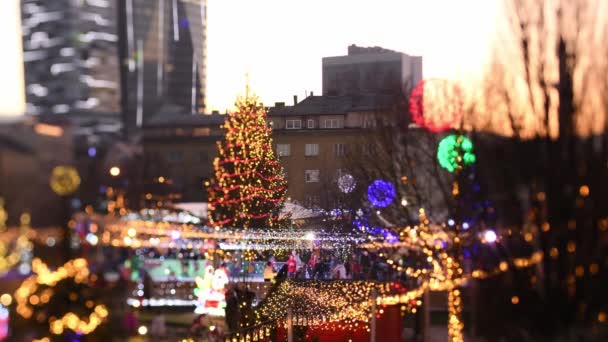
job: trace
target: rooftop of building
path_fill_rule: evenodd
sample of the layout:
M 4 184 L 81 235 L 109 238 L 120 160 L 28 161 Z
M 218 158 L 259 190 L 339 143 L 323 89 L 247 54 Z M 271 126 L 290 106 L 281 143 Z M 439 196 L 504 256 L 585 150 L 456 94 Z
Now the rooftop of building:
M 160 126 L 166 127 L 169 126 L 177 127 L 190 126 L 218 126 L 224 123 L 227 116 L 228 115 L 215 113 L 211 114 L 186 114 L 163 113 L 155 115 L 144 124 L 144 128 L 152 128 Z
M 298 103 L 292 106 L 286 106 L 278 102 L 274 107 L 268 107 L 268 115 L 271 116 L 327 115 L 336 114 L 345 114 L 351 112 L 367 112 L 389 108 L 396 102 L 396 96 L 379 94 L 369 94 L 365 95 L 350 95 L 332 96 L 328 95 L 316 96 L 310 96 Z
M 322 57 L 322 60 L 325 65 L 332 64 L 341 64 L 345 62 L 352 63 L 376 61 L 376 62 L 398 60 L 405 56 L 410 57 L 420 57 L 376 46 L 372 47 L 361 47 L 353 44 L 348 47 L 347 55 Z

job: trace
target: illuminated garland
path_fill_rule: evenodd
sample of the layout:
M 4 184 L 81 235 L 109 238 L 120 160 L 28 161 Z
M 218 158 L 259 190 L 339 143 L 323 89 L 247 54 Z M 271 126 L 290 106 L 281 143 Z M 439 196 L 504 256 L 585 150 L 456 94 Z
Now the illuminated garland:
M 282 205 L 287 188 L 284 172 L 273 152 L 272 147 L 271 131 L 266 122 L 266 112 L 262 105 L 258 103 L 256 98 L 247 97 L 236 102 L 237 111 L 231 113 L 222 127 L 226 130 L 225 143 L 217 142 L 219 156 L 214 160 L 215 178 L 207 185 L 209 196 L 209 215 L 211 223 L 215 226 L 223 227 L 228 225 L 246 228 L 273 227 L 278 225 L 278 213 Z
M 457 288 L 452 288 L 448 293 L 448 338 L 450 342 L 463 342 L 464 340 L 462 332 L 464 328 L 464 324 L 461 317 L 462 309 L 462 298 L 460 294 L 460 290 Z
M 255 313 L 257 323 L 268 321 L 283 321 L 287 316 L 287 310 L 291 308 L 295 325 L 318 326 L 330 322 L 339 322 L 344 325 L 353 327 L 368 321 L 372 312 L 372 301 L 376 292 L 376 302 L 380 306 L 378 314 L 383 313 L 382 306 L 400 304 L 408 306 L 410 311 L 422 303 L 418 299 L 424 291 L 419 289 L 407 290 L 401 284 L 393 282 L 383 283 L 368 281 L 319 281 L 311 280 L 309 281 L 283 281 L 276 290 L 271 292 Z
M 165 248 L 201 249 L 252 250 L 308 249 L 315 247 L 323 249 L 334 249 L 353 248 L 365 241 L 376 238 L 361 234 L 343 233 L 326 233 L 322 227 L 309 230 L 293 229 L 238 229 L 232 228 L 216 229 L 204 226 L 140 220 L 108 220 L 103 227 L 103 231 L 98 231 L 87 235 L 86 241 L 95 244 L 110 245 L 115 247 L 144 248 L 154 247 Z
M 16 311 L 23 318 L 28 319 L 32 317 L 35 306 L 48 303 L 55 292 L 51 289 L 59 282 L 68 278 L 73 278 L 76 283 L 83 283 L 88 281 L 90 274 L 86 260 L 81 258 L 69 261 L 55 271 L 50 271 L 47 265 L 43 263 L 40 259 L 37 258 L 32 261 L 32 270 L 35 274 L 30 276 L 23 281 L 19 288 L 15 291 L 14 296 L 17 304 Z M 59 318 L 48 318 L 50 332 L 56 335 L 62 334 L 67 329 L 73 330 L 77 333 L 86 335 L 94 331 L 108 317 L 108 310 L 104 305 L 100 304 L 95 305 L 90 301 L 91 306 L 87 305 L 92 311 L 86 319 L 81 319 L 75 314 L 70 312 Z M 40 285 L 49 286 L 38 295 L 36 293 Z

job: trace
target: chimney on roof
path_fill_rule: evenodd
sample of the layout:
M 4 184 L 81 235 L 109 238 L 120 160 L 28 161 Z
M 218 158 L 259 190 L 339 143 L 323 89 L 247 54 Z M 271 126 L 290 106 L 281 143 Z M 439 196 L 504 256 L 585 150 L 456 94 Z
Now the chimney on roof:
M 313 91 L 311 91 L 310 94 L 311 98 L 313 95 Z
M 275 107 L 280 108 L 280 107 L 284 107 L 285 105 L 285 103 L 283 102 L 275 102 Z
M 298 101 L 298 99 L 297 95 L 293 95 L 293 98 L 294 106 L 297 105 Z
M 356 44 L 352 44 L 348 46 L 348 55 L 352 55 L 356 54 L 359 49 L 359 48 Z
M 219 111 L 217 110 L 213 110 L 211 114 L 214 115 L 219 115 Z

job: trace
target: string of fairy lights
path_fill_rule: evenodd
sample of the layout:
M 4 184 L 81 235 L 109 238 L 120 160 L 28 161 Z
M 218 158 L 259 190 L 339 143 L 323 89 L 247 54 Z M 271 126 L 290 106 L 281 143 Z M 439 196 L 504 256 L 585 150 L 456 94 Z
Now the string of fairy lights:
M 409 312 L 415 313 L 422 302 L 419 298 L 423 292 L 422 287 L 414 290 L 405 289 L 399 282 L 350 281 L 294 281 L 288 280 L 280 283 L 276 289 L 260 305 L 255 312 L 255 319 L 251 326 L 226 337 L 224 341 L 252 341 L 267 336 L 269 329 L 275 327 L 277 322 L 285 326 L 289 324 L 296 326 L 313 326 L 322 330 L 329 329 L 365 330 L 369 332 L 370 327 L 366 324 L 374 313 L 380 318 L 387 306 L 400 305 L 402 315 Z M 376 301 L 377 306 L 372 302 Z
M 52 272 L 45 263 L 37 258 L 32 261 L 32 270 L 33 274 L 26 278 L 15 292 L 14 297 L 16 304 L 16 312 L 25 319 L 31 319 L 37 307 L 49 303 L 55 293 L 54 288 L 60 281 L 71 277 L 75 283 L 86 283 L 90 280 L 91 274 L 86 260 L 82 258 L 70 260 Z M 96 303 L 88 299 L 85 304 L 86 308 L 91 310 L 90 314 L 83 319 L 75 313 L 69 312 L 60 317 L 48 316 L 43 311 L 39 311 L 36 315 L 36 320 L 48 322 L 50 332 L 55 335 L 61 335 L 67 328 L 79 334 L 86 335 L 92 333 L 108 317 L 109 312 L 105 305 Z M 78 297 L 78 293 L 71 293 L 70 296 Z
M 360 234 L 336 233 L 325 232 L 321 227 L 304 230 L 300 229 L 267 229 L 263 230 L 223 228 L 219 229 L 201 225 L 146 221 L 139 219 L 132 220 L 120 219 L 95 226 L 94 232 L 89 232 L 86 236 L 86 241 L 90 244 L 95 245 L 99 244 L 117 247 L 124 247 L 136 249 L 145 248 L 213 249 L 218 248 L 224 250 L 268 250 L 289 249 L 306 250 L 314 248 L 327 249 L 339 249 L 348 246 L 356 246 L 365 241 L 378 239 L 377 237 Z M 96 227 L 103 226 L 103 230 Z

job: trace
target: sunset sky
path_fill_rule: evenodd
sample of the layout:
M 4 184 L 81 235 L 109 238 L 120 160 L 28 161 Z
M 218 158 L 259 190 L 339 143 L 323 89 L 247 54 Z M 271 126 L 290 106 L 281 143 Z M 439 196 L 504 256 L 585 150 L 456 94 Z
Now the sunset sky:
M 232 106 L 237 95 L 244 92 L 246 76 L 248 72 L 253 89 L 267 105 L 277 101 L 290 102 L 293 95 L 304 96 L 305 92 L 321 93 L 321 57 L 347 54 L 347 45 L 378 46 L 415 55 L 423 55 L 424 78 L 436 77 L 469 81 L 480 77 L 490 53 L 501 0 L 471 0 L 463 1 L 441 0 L 377 0 L 373 1 L 353 0 L 312 0 L 306 1 L 266 0 L 261 1 L 241 0 L 208 0 L 208 57 L 207 102 L 209 110 L 217 109 L 222 111 Z M 0 86 L 0 115 L 23 113 L 23 89 L 18 6 L 19 0 L 1 0 L 0 41 L 4 51 L 0 56 L 0 73 L 4 76 Z
M 423 57 L 424 78 L 437 77 L 469 81 L 480 77 L 491 51 L 492 40 L 496 32 L 496 21 L 502 0 L 473 0 L 461 1 L 439 0 L 380 0 L 370 1 L 348 0 L 314 0 L 304 1 L 267 0 L 261 1 L 239 0 L 209 0 L 208 13 L 208 108 L 222 110 L 232 105 L 237 94 L 244 92 L 245 74 L 249 73 L 253 89 L 267 105 L 277 101 L 292 102 L 292 95 L 304 96 L 305 91 L 321 93 L 321 57 L 347 54 L 347 45 L 379 46 Z

